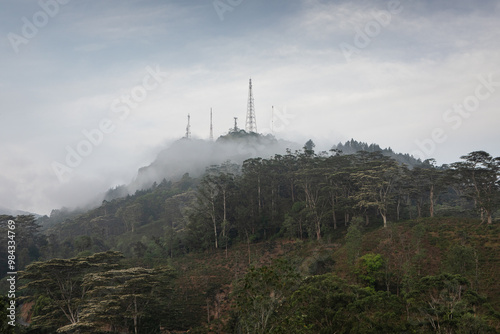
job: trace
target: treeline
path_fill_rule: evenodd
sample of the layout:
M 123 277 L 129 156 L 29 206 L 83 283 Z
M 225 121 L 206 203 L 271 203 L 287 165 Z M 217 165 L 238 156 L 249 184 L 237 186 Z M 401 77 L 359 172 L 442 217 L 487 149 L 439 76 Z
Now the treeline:
M 145 258 L 151 261 L 158 257 L 169 257 L 205 249 L 227 247 L 238 241 L 248 243 L 280 237 L 306 239 L 339 238 L 338 228 L 348 226 L 354 217 L 362 218 L 368 226 L 386 225 L 390 222 L 421 217 L 446 216 L 479 217 L 486 223 L 491 224 L 499 207 L 499 160 L 482 151 L 474 152 L 462 157 L 462 161 L 437 167 L 433 160 L 427 160 L 418 166 L 410 168 L 378 152 L 363 151 L 347 155 L 337 150 L 315 154 L 313 142 L 308 142 L 303 151 L 278 155 L 268 159 L 257 158 L 246 160 L 241 167 L 229 162 L 207 168 L 205 175 L 197 180 L 187 175 L 177 182 L 163 181 L 147 190 L 141 190 L 132 195 L 103 202 L 101 206 L 76 217 L 62 213 L 54 214 L 55 223 L 46 218 L 40 220 L 46 227 L 43 234 L 25 234 L 34 240 L 27 256 L 31 260 L 87 255 L 112 249 L 120 251 L 126 256 Z
M 228 165 L 212 166 L 199 183 L 196 195 L 196 202 L 189 214 L 188 231 L 195 234 L 200 247 L 225 247 L 238 238 L 247 242 L 266 239 L 275 236 L 319 240 L 325 236 L 334 237 L 339 225 L 347 226 L 354 217 L 362 217 L 366 225 L 373 223 L 387 226 L 388 222 L 426 216 L 445 215 L 478 216 L 488 224 L 492 224 L 493 217 L 500 204 L 500 158 L 494 158 L 481 150 L 462 157 L 462 161 L 446 166 L 436 167 L 433 160 L 427 160 L 421 166 L 410 169 L 379 152 L 361 151 L 352 155 L 344 155 L 334 150 L 328 154 L 314 154 L 312 143 L 308 142 L 301 153 L 274 156 L 270 159 L 255 158 L 244 161 L 240 174 L 228 172 Z
M 16 269 L 24 271 L 20 276 L 23 316 L 32 326 L 15 328 L 17 332 L 39 333 L 120 332 L 155 333 L 163 329 L 185 329 L 199 326 L 204 308 L 207 313 L 206 325 L 200 332 L 269 333 L 392 332 L 447 332 L 451 333 L 492 332 L 500 316 L 482 294 L 491 290 L 493 296 L 499 295 L 494 286 L 496 257 L 489 258 L 497 247 L 494 221 L 500 204 L 500 160 L 482 151 L 472 152 L 453 164 L 437 167 L 431 159 L 416 167 L 410 168 L 378 152 L 363 151 L 348 155 L 336 150 L 316 154 L 310 140 L 301 151 L 266 159 L 247 159 L 241 167 L 229 162 L 208 167 L 203 177 L 195 180 L 186 174 L 179 182 L 165 181 L 126 197 L 103 202 L 101 206 L 76 217 L 55 216 L 60 222 L 50 225 L 42 234 L 34 216 L 0 217 L 0 230 L 5 230 L 8 218 L 16 221 Z M 252 256 L 259 241 L 271 244 L 295 239 L 299 253 L 288 256 L 289 261 L 264 266 Z M 477 237 L 455 229 L 457 225 L 414 226 L 396 221 L 437 216 L 477 217 L 482 225 Z M 208 250 L 207 254 L 225 254 L 223 262 L 217 269 L 203 261 L 203 271 L 193 263 L 183 264 L 188 257 Z M 308 265 L 302 250 L 327 244 L 331 251 Z M 364 234 L 367 230 L 380 231 L 377 247 L 367 248 Z M 195 273 L 177 280 L 174 273 L 181 275 L 191 265 Z M 231 249 L 239 247 L 238 255 L 231 259 Z M 249 263 L 258 264 L 245 274 Z M 8 263 L 0 262 L 3 270 Z M 175 269 L 168 265 L 177 262 Z

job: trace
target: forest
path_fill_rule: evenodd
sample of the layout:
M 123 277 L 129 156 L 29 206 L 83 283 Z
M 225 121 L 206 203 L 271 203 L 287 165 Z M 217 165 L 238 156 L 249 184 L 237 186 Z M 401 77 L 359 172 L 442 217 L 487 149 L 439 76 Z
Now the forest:
M 396 158 L 392 150 L 381 151 L 376 145 L 353 152 L 356 143 L 338 145 L 328 152 L 314 152 L 314 142 L 308 141 L 302 150 L 266 158 L 250 158 L 239 165 L 230 161 L 208 167 L 201 177 L 193 177 L 186 173 L 180 180 L 163 180 L 146 189 L 121 197 L 123 188 L 111 189 L 101 206 L 87 211 L 54 210 L 50 217 L 18 216 L 0 216 L 0 239 L 6 239 L 9 219 L 16 221 L 18 282 L 17 303 L 18 325 L 8 326 L 6 314 L 1 316 L 0 333 L 377 333 L 497 333 L 500 329 L 499 239 L 500 179 L 500 159 L 482 151 L 470 152 L 453 164 L 438 166 L 433 159 L 417 163 L 408 157 Z M 1 248 L 1 274 L 8 272 L 7 249 Z M 7 308 L 7 284 L 2 277 L 2 313 Z

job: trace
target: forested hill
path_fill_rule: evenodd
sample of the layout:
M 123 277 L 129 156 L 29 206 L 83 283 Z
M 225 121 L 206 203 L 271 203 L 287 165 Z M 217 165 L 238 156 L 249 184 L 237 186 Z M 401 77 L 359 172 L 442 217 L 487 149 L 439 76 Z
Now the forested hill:
M 413 332 L 432 333 L 437 324 L 448 333 L 460 333 L 460 327 L 476 333 L 493 333 L 500 328 L 500 292 L 495 282 L 499 260 L 498 222 L 500 203 L 500 160 L 483 151 L 471 152 L 449 166 L 434 166 L 430 163 L 410 169 L 379 152 L 360 151 L 354 154 L 316 153 L 312 142 L 307 142 L 302 150 L 265 158 L 249 158 L 240 166 L 230 162 L 209 166 L 201 176 L 194 177 L 186 173 L 176 181 L 163 180 L 127 196 L 104 201 L 100 207 L 75 216 L 60 214 L 57 222 L 42 232 L 33 216 L 0 217 L 1 243 L 6 244 L 7 220 L 16 220 L 16 265 L 26 286 L 22 289 L 24 318 L 43 333 L 66 333 L 110 331 L 120 332 L 159 333 L 161 327 L 167 330 L 199 329 L 191 332 L 248 333 L 308 333 L 331 332 L 390 333 Z M 6 272 L 8 255 L 5 247 L 0 255 L 2 272 Z M 75 295 L 68 295 L 65 285 L 73 287 Z
M 147 189 L 155 182 L 160 182 L 164 179 L 173 181 L 179 179 L 183 174 L 188 173 L 194 177 L 200 176 L 205 172 L 205 168 L 214 165 L 220 164 L 228 160 L 241 165 L 245 159 L 260 157 L 266 158 L 274 156 L 276 154 L 285 154 L 287 149 L 294 151 L 301 148 L 301 145 L 291 142 L 277 139 L 271 135 L 265 136 L 253 133 L 247 133 L 243 130 L 230 132 L 226 135 L 219 137 L 215 142 L 198 139 L 189 139 L 183 138 L 173 143 L 167 148 L 161 151 L 155 160 L 149 166 L 141 168 L 138 172 L 137 178 L 127 187 L 130 194 L 139 189 Z
M 345 154 L 354 154 L 360 151 L 373 152 L 380 152 L 383 154 L 392 158 L 400 163 L 408 165 L 409 167 L 413 167 L 421 165 L 422 163 L 420 160 L 416 159 L 411 155 L 407 153 L 406 154 L 394 152 L 390 147 L 382 149 L 379 145 L 374 143 L 370 144 L 363 142 L 359 142 L 352 139 L 343 143 L 339 143 L 331 148 L 337 150 Z

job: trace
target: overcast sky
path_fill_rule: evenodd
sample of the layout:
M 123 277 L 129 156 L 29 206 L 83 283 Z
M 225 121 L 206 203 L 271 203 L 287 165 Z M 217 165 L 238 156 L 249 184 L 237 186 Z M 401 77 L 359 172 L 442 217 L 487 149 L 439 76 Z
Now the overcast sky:
M 248 89 L 248 79 L 252 77 L 258 130 L 265 133 L 271 132 L 272 105 L 275 109 L 273 129 L 277 137 L 302 143 L 311 138 L 322 151 L 334 144 L 352 138 L 423 158 L 436 158 L 439 164 L 458 161 L 460 156 L 475 150 L 483 150 L 500 157 L 500 69 L 500 2 L 495 0 L 467 1 L 436 0 L 366 1 L 288 0 L 164 0 L 160 1 L 4 0 L 1 8 L 0 77 L 0 206 L 47 214 L 54 208 L 78 205 L 110 187 L 131 182 L 139 167 L 149 164 L 166 144 L 185 135 L 187 113 L 191 114 L 193 137 L 209 137 L 209 110 L 213 107 L 215 136 L 226 133 L 236 116 L 244 126 Z

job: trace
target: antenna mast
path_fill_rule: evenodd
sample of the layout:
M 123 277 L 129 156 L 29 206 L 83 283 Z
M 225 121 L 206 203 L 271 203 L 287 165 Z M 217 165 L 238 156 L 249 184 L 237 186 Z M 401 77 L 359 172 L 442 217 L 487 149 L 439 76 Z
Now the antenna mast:
M 239 118 L 235 117 L 234 118 L 234 127 L 233 131 L 236 132 L 238 132 L 239 131 L 237 125 L 237 119 Z
M 254 100 L 252 90 L 252 81 L 250 78 L 249 83 L 249 91 L 247 108 L 246 123 L 245 128 L 246 132 L 252 132 L 257 133 L 257 128 L 255 112 L 254 104 Z
M 274 106 L 272 106 L 272 112 L 271 127 L 271 131 L 274 136 Z
M 189 139 L 191 138 L 191 134 L 190 119 L 190 114 L 188 114 L 188 121 L 186 129 L 186 133 L 185 138 Z
M 213 130 L 212 115 L 212 107 L 210 110 L 210 141 L 213 141 Z

